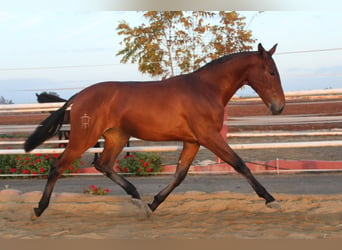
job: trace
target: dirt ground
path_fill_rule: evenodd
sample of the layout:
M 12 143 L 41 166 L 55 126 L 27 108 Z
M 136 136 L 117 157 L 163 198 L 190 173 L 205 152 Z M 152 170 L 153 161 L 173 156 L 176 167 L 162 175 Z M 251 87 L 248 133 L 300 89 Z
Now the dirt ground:
M 239 239 L 342 239 L 342 195 L 277 195 L 278 199 L 282 206 L 282 210 L 273 210 L 266 207 L 263 201 L 254 195 L 250 195 L 226 192 L 206 193 L 190 191 L 183 194 L 174 194 L 165 201 L 151 217 L 147 218 L 145 212 L 134 205 L 128 197 L 118 196 L 91 196 L 83 194 L 74 194 L 66 193 L 56 194 L 51 205 L 41 217 L 35 221 L 30 220 L 32 209 L 40 198 L 41 192 L 35 192 L 13 195 L 15 191 L 7 190 L 0 194 L 0 225 L 1 231 L 0 238 L 7 239 L 119 239 Z M 143 197 L 143 200 L 151 200 L 152 197 Z

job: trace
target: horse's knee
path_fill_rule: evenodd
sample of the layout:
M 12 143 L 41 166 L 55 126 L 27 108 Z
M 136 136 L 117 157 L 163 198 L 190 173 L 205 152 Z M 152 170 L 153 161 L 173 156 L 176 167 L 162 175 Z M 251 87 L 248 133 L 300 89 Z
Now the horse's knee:
M 242 159 L 239 158 L 235 160 L 231 165 L 238 173 L 245 175 L 249 175 L 251 173 L 250 170 Z
M 174 176 L 174 181 L 173 183 L 175 187 L 180 185 L 185 178 L 187 174 L 187 171 L 181 171 L 177 173 Z
M 103 165 L 98 163 L 100 162 L 96 161 L 94 164 L 96 170 L 102 173 L 107 175 L 108 176 L 111 174 L 109 170 Z

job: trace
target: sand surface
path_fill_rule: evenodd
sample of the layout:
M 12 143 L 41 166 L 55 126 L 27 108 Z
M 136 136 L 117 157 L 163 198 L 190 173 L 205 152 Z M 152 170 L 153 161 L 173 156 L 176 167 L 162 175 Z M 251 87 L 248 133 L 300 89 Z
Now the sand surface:
M 342 195 L 293 195 L 277 194 L 278 201 L 282 204 L 282 210 L 273 210 L 265 207 L 263 200 L 254 195 L 226 192 L 206 193 L 194 191 L 172 194 L 168 198 L 151 217 L 147 218 L 145 212 L 134 205 L 128 196 L 94 196 L 82 194 L 64 193 L 54 193 L 49 207 L 37 221 L 31 221 L 32 208 L 36 206 L 42 192 L 21 193 L 15 190 L 6 189 L 0 192 L 0 239 L 49 239 L 53 238 L 72 239 L 88 238 L 93 239 L 221 239 L 233 238 L 242 239 L 248 238 L 257 239 L 299 239 L 342 238 Z M 142 200 L 146 203 L 152 201 L 152 196 L 144 196 Z

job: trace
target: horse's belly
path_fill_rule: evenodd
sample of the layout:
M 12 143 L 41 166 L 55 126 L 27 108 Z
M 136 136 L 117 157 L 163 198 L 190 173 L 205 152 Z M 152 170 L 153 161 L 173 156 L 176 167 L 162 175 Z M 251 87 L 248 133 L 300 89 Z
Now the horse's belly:
M 184 124 L 183 126 L 178 124 L 179 125 L 172 124 L 165 122 L 156 124 L 148 121 L 140 122 L 138 121 L 133 124 L 127 125 L 121 128 L 125 131 L 132 136 L 138 138 L 145 140 L 154 141 L 172 141 L 170 140 L 179 141 L 196 141 L 196 137 L 192 131 L 190 130 L 188 126 Z

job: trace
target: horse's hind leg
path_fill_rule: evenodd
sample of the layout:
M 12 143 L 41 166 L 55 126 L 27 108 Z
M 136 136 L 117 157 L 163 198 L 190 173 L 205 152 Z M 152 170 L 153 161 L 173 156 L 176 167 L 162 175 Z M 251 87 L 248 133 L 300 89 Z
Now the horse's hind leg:
M 99 153 L 94 153 L 94 157 L 92 163 L 90 164 L 94 164 L 94 166 L 97 161 L 99 157 Z M 99 148 L 100 146 L 100 142 L 97 142 L 94 146 L 95 148 Z
M 86 150 L 77 149 L 79 150 L 70 150 L 70 148 L 67 148 L 56 162 L 53 164 L 51 166 L 46 185 L 41 199 L 37 208 L 34 208 L 34 215 L 31 219 L 35 219 L 41 215 L 48 206 L 50 201 L 51 195 L 55 184 L 58 179 L 61 175 L 66 169 L 69 166 Z
M 127 194 L 131 195 L 133 199 L 139 199 L 140 201 L 140 196 L 135 187 L 135 186 L 128 181 L 123 177 L 117 174 L 113 169 L 114 162 L 117 157 L 128 140 L 130 136 L 126 134 L 119 129 L 114 128 L 106 131 L 103 136 L 105 140 L 104 149 L 99 159 L 95 164 L 95 168 L 99 171 L 103 173 L 113 181 L 123 188 Z
M 268 207 L 275 208 L 280 208 L 279 204 L 275 200 L 273 196 L 258 182 L 249 169 L 240 157 L 230 148 L 222 137 L 219 133 L 211 133 L 207 131 L 206 138 L 202 138 L 201 144 L 210 150 L 220 158 L 229 164 L 239 173 L 246 178 L 259 197 L 264 198 Z
M 183 181 L 187 174 L 189 167 L 193 160 L 199 149 L 199 144 L 195 143 L 192 143 L 184 142 L 183 149 L 181 153 L 180 157 L 174 177 L 171 183 L 157 194 L 154 198 L 153 202 L 150 204 L 148 204 L 151 210 L 155 212 L 156 209 L 179 184 Z

